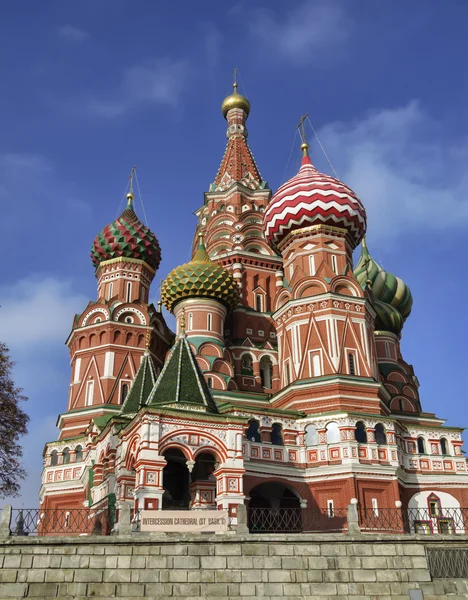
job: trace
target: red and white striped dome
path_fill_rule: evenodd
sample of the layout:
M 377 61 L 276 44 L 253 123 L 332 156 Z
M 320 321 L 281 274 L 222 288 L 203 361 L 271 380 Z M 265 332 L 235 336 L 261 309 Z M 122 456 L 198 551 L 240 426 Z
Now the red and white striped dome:
M 312 163 L 308 155 L 306 146 L 300 170 L 297 175 L 281 186 L 274 195 L 265 212 L 264 219 L 264 233 L 269 244 L 276 248 L 291 231 L 318 224 L 325 224 L 346 229 L 356 247 L 366 232 L 366 211 L 356 194 L 339 180 L 325 174 L 319 173 Z

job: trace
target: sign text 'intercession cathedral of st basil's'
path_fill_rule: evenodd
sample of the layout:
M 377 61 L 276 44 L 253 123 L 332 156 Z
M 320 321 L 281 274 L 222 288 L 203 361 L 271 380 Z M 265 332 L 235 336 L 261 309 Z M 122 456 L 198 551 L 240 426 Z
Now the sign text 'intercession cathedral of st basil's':
M 303 137 L 299 172 L 273 194 L 259 170 L 247 142 L 246 124 L 251 104 L 235 87 L 221 106 L 227 125 L 227 146 L 218 171 L 198 210 L 191 261 L 174 269 L 163 283 L 158 308 L 149 302 L 150 288 L 162 258 L 157 238 L 135 213 L 131 185 L 124 212 L 95 236 L 91 254 L 97 280 L 97 295 L 75 319 L 67 342 L 72 362 L 67 410 L 58 417 L 59 440 L 46 443 L 40 500 L 42 509 L 114 506 L 116 516 L 126 503 L 133 509 L 226 509 L 235 525 L 239 503 L 251 507 L 325 509 L 330 515 L 353 500 L 366 509 L 437 506 L 441 509 L 468 506 L 468 464 L 462 453 L 461 428 L 443 426 L 443 421 L 422 409 L 416 374 L 400 352 L 401 331 L 413 305 L 409 286 L 375 262 L 365 242 L 366 210 L 355 192 L 339 180 L 316 170 Z M 175 316 L 176 332 L 169 330 L 161 311 L 161 303 Z M 353 252 L 360 243 L 360 259 L 353 267 Z

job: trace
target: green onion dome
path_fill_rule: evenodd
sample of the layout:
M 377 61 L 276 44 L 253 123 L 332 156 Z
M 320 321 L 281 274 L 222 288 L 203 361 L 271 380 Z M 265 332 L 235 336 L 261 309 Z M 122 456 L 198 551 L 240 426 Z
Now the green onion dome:
M 353 274 L 363 289 L 365 289 L 368 281 L 375 299 L 385 303 L 398 310 L 401 315 L 404 322 L 411 312 L 413 301 L 410 289 L 401 279 L 383 270 L 374 260 L 370 255 L 364 238 L 362 242 L 361 255 Z
M 174 307 L 179 301 L 189 298 L 209 298 L 217 300 L 225 304 L 228 308 L 233 309 L 239 304 L 239 288 L 233 276 L 223 267 L 211 261 L 204 244 L 202 235 L 200 235 L 198 247 L 196 252 L 191 261 L 176 268 L 168 275 L 163 284 L 161 291 L 161 299 L 167 309 L 172 312 Z
M 111 223 L 105 226 L 95 239 L 91 251 L 92 264 L 97 268 L 101 262 L 123 257 L 141 260 L 147 263 L 152 269 L 157 270 L 161 260 L 161 252 L 158 240 L 148 227 L 141 222 L 134 211 L 133 206 L 134 195 L 130 191 L 127 195 L 127 206 L 121 215 Z
M 381 301 L 374 297 L 373 302 L 374 308 L 377 314 L 375 321 L 375 331 L 382 331 L 391 332 L 399 336 L 403 328 L 404 320 L 400 312 L 395 308 L 389 304 Z

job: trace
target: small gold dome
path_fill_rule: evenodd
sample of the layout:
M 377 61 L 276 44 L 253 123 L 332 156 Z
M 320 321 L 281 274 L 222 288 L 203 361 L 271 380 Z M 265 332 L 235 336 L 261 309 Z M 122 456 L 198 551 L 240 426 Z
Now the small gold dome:
M 228 111 L 235 108 L 241 108 L 248 116 L 250 112 L 250 104 L 249 100 L 245 97 L 238 93 L 237 88 L 237 83 L 233 84 L 234 89 L 233 93 L 225 98 L 222 104 L 221 108 L 223 116 L 226 118 Z

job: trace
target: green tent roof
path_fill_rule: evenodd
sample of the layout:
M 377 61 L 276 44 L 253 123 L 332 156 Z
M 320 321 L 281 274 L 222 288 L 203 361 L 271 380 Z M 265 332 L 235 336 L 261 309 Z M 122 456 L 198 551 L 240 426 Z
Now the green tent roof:
M 180 406 L 180 408 L 215 413 L 219 412 L 206 381 L 194 356 L 186 337 L 183 335 L 178 338 L 150 395 L 146 404 L 152 406 L 170 405 L 174 407 Z
M 142 358 L 140 366 L 129 392 L 122 405 L 121 414 L 132 414 L 137 412 L 146 402 L 157 380 L 157 376 L 153 362 L 149 353 L 146 351 Z

